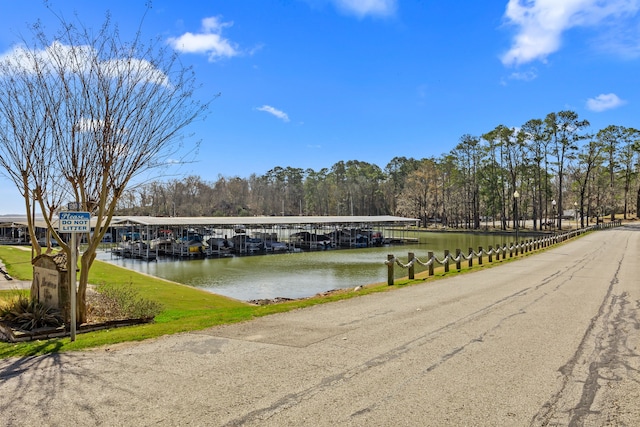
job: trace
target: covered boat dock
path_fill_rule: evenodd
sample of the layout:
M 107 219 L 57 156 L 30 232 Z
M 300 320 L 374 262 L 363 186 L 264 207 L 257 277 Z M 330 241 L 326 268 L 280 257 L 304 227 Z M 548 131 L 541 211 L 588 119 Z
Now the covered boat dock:
M 246 217 L 162 217 L 140 216 L 114 216 L 103 242 L 107 244 L 117 244 L 111 251 L 119 256 L 152 260 L 161 255 L 184 257 L 219 256 L 229 254 L 245 254 L 308 250 L 322 250 L 332 248 L 349 248 L 415 241 L 407 232 L 419 223 L 416 219 L 394 216 L 268 216 Z M 26 230 L 27 220 L 25 216 L 2 216 L 0 231 L 0 242 L 7 244 L 28 244 Z M 42 244 L 45 244 L 46 224 L 42 217 L 36 216 L 34 220 Z M 55 228 L 59 219 L 55 218 L 52 222 Z M 92 229 L 97 225 L 92 217 Z
M 411 240 L 407 232 L 411 226 L 417 225 L 416 219 L 393 216 L 272 216 L 250 217 L 166 217 L 126 216 L 114 218 L 111 224 L 111 240 L 121 244 L 117 250 L 124 255 L 127 249 L 122 243 L 136 247 L 131 254 L 140 253 L 186 257 L 224 255 L 229 253 L 244 254 L 299 250 L 321 250 L 331 248 L 365 247 L 390 243 L 401 243 Z

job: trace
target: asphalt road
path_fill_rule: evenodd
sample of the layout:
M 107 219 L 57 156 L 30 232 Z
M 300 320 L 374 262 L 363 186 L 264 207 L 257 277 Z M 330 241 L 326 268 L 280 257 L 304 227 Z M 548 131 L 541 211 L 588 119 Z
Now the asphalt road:
M 133 426 L 505 426 L 640 426 L 640 226 L 626 226 L 594 233 L 523 260 L 443 280 L 258 319 L 254 321 L 109 348 L 28 358 L 0 360 L 0 424 L 6 426 L 78 425 Z

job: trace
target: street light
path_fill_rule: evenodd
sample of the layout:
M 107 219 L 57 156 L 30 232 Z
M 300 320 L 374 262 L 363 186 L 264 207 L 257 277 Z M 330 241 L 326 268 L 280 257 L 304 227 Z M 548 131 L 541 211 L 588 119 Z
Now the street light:
M 516 244 L 518 244 L 519 239 L 518 234 L 519 228 L 518 207 L 518 199 L 520 196 L 519 192 L 517 190 L 513 192 L 514 202 L 515 209 L 514 207 L 515 218 L 516 238 Z
M 555 199 L 553 199 L 551 203 L 552 204 L 553 218 L 553 227 L 555 231 L 556 223 L 556 219 L 557 221 L 556 214 L 556 203 L 557 203 Z
M 576 223 L 576 231 L 579 227 L 578 226 L 578 206 L 577 202 L 574 202 L 574 211 Z

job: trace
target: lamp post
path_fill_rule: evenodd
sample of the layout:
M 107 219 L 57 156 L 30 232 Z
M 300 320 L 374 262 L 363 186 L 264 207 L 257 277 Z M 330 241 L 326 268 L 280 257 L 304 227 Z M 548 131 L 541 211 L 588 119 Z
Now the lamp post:
M 514 204 L 515 221 L 516 237 L 516 244 L 518 244 L 519 240 L 518 231 L 519 233 L 519 227 L 518 206 L 518 200 L 520 196 L 519 192 L 517 190 L 513 192 Z
M 576 229 L 577 231 L 579 227 L 578 224 L 578 206 L 577 202 L 574 202 L 574 211 L 576 223 Z
M 555 199 L 553 199 L 551 203 L 552 204 L 553 218 L 553 227 L 555 231 L 556 223 L 556 219 L 557 221 L 556 214 L 556 203 L 557 203 Z

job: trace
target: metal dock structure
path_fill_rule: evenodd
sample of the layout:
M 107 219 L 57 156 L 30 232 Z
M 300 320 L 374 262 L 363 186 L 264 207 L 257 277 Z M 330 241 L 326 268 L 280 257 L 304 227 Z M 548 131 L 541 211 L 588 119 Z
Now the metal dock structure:
M 111 224 L 113 242 L 140 241 L 149 246 L 146 253 L 187 258 L 213 256 L 223 256 L 229 254 L 247 254 L 299 250 L 322 250 L 330 248 L 348 248 L 372 246 L 392 242 L 396 243 L 414 240 L 404 235 L 417 223 L 416 219 L 393 216 L 271 216 L 249 217 L 167 217 L 126 216 L 114 218 Z

